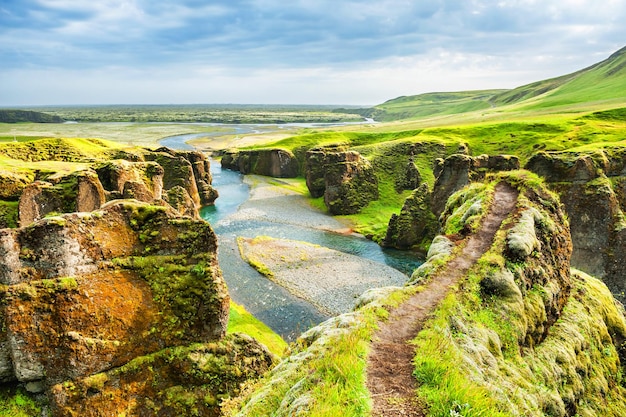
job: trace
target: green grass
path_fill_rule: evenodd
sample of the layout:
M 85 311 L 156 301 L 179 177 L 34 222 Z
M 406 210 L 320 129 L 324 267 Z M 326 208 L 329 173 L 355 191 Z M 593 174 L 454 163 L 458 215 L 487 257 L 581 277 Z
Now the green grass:
M 228 333 L 241 333 L 246 334 L 254 338 L 266 346 L 274 354 L 281 357 L 287 352 L 288 346 L 286 342 L 277 334 L 270 329 L 267 325 L 257 319 L 242 306 L 231 301 L 230 308 L 230 314 L 228 326 Z
M 412 287 L 393 293 L 379 305 L 368 305 L 358 311 L 355 322 L 330 336 L 325 336 L 312 342 L 293 346 L 294 354 L 282 362 L 270 373 L 250 387 L 248 393 L 236 400 L 225 415 L 234 415 L 241 410 L 240 416 L 264 416 L 285 417 L 295 415 L 304 415 L 314 417 L 362 417 L 368 415 L 371 406 L 365 382 L 366 357 L 370 341 L 378 320 L 387 316 L 386 308 L 395 307 L 419 289 Z
M 506 234 L 501 230 L 496 236 L 493 246 L 472 268 L 457 290 L 447 296 L 437 308 L 433 316 L 416 338 L 415 375 L 420 383 L 419 394 L 429 405 L 429 416 L 443 417 L 456 416 L 565 415 L 564 403 L 575 401 L 578 415 L 593 415 L 622 416 L 626 390 L 622 385 L 620 365 L 611 334 L 619 340 L 626 331 L 626 322 L 616 306 L 608 289 L 596 279 L 575 272 L 572 280 L 572 293 L 557 322 L 552 325 L 546 338 L 529 347 L 527 341 L 530 333 L 544 330 L 533 327 L 545 321 L 545 311 L 555 289 L 548 284 L 544 287 L 538 284 L 528 290 L 521 289 L 523 297 L 488 295 L 481 290 L 481 280 L 506 268 L 533 269 L 523 262 L 513 265 L 502 257 Z M 524 191 L 542 185 L 536 176 L 530 175 L 526 183 L 522 171 L 500 176 Z M 543 230 L 547 235 L 541 239 L 550 239 L 549 233 L 558 233 L 558 229 L 549 227 Z M 526 207 L 531 203 L 523 194 L 517 204 Z
M 388 121 L 423 118 L 435 115 L 448 115 L 468 112 L 485 109 L 492 107 L 490 100 L 493 96 L 503 91 L 501 90 L 480 90 L 478 91 L 446 92 L 436 93 L 429 93 L 412 96 L 405 96 L 390 100 L 375 107 L 372 116 L 379 121 Z

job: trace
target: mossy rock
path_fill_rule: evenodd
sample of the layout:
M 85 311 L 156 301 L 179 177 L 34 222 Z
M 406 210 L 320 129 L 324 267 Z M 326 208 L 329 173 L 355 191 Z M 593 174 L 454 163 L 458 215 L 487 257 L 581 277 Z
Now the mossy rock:
M 258 378 L 274 365 L 274 356 L 263 346 L 245 335 L 231 335 L 219 342 L 173 347 L 145 356 L 136 358 L 120 368 L 73 381 L 65 382 L 51 387 L 52 408 L 54 415 L 60 417 L 113 415 L 138 416 L 150 415 L 169 416 L 221 416 L 221 402 L 240 393 L 242 383 Z

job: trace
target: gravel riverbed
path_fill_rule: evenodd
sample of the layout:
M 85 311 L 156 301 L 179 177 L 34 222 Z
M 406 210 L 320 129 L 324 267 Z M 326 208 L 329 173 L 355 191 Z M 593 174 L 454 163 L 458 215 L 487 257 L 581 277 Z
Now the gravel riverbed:
M 288 291 L 293 295 L 314 305 L 325 315 L 331 316 L 352 310 L 356 298 L 368 289 L 392 285 L 403 285 L 407 279 L 406 275 L 391 267 L 365 258 L 294 240 L 280 239 L 253 239 L 249 237 L 240 240 L 244 254 L 257 259 L 271 271 L 272 281 Z M 251 175 L 244 180 L 251 186 L 251 194 L 249 200 L 242 204 L 237 212 L 219 222 L 224 225 L 235 222 L 258 221 L 277 223 L 322 230 L 343 234 L 351 234 L 349 226 L 333 217 L 312 208 L 304 197 L 288 189 L 270 183 L 270 178 Z

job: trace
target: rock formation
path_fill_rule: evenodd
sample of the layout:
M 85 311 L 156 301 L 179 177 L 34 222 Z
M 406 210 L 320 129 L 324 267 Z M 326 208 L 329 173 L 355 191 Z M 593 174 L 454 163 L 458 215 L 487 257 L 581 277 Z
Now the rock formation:
M 19 220 L 21 226 L 26 226 L 50 213 L 64 213 L 95 210 L 105 202 L 105 192 L 95 172 L 90 170 L 76 172 L 66 176 L 51 178 L 47 181 L 36 181 L 27 186 L 21 194 L 19 204 Z
M 218 266 L 216 237 L 208 223 L 179 215 L 170 208 L 126 200 L 108 202 L 100 210 L 43 219 L 24 228 L 0 230 L 0 266 L 2 331 L 0 335 L 0 379 L 6 382 L 19 381 L 32 391 L 48 393 L 54 416 L 74 416 L 79 409 L 82 415 L 106 415 L 112 408 L 131 415 L 145 415 L 158 406 L 165 410 L 170 406 L 187 416 L 192 404 L 168 404 L 169 393 L 178 392 L 193 404 L 203 404 L 209 415 L 218 415 L 218 396 L 239 390 L 237 382 L 263 371 L 272 363 L 271 355 L 253 341 L 234 338 L 222 342 L 228 320 L 229 296 Z M 210 364 L 230 362 L 234 373 L 220 382 L 215 379 L 230 372 Z M 150 400 L 144 396 L 160 393 Z
M 313 148 L 306 153 L 305 177 L 309 191 L 313 197 L 324 196 L 324 201 L 331 214 L 353 214 L 358 212 L 370 202 L 378 199 L 378 181 L 372 165 L 356 151 L 350 151 L 340 146 Z
M 431 194 L 426 183 L 413 191 L 413 193 L 406 199 L 399 215 L 393 214 L 389 222 L 386 236 L 382 243 L 383 246 L 399 248 L 400 249 L 409 249 L 419 245 L 426 240 L 431 241 L 437 232 L 439 227 L 437 220 L 432 212 L 431 203 Z
M 465 154 L 454 154 L 445 159 L 438 158 L 435 162 L 433 171 L 436 178 L 433 190 L 429 191 L 427 184 L 423 184 L 407 198 L 399 214 L 393 214 L 389 222 L 386 236 L 382 243 L 383 246 L 395 247 L 400 249 L 419 248 L 422 243 L 431 241 L 435 236 L 439 228 L 438 218 L 444 212 L 450 196 L 472 182 L 484 179 L 487 173 L 519 169 L 519 161 L 517 157 L 506 155 L 491 156 L 483 155 L 476 157 L 472 157 Z M 410 185 L 419 173 L 414 163 L 410 160 L 406 168 L 406 173 L 396 185 L 400 184 Z
M 243 174 L 254 174 L 274 177 L 279 178 L 292 178 L 297 177 L 300 173 L 300 167 L 297 159 L 291 152 L 281 149 L 262 149 L 260 150 L 244 150 L 228 151 L 223 155 L 221 163 L 223 168 L 229 169 L 240 172 Z
M 459 190 L 473 181 L 479 181 L 483 179 L 486 173 L 513 170 L 520 168 L 519 160 L 516 156 L 506 155 L 491 156 L 485 155 L 474 157 L 462 154 L 454 154 L 444 160 L 439 159 L 435 162 L 434 173 L 436 180 L 433 190 L 432 201 L 433 212 L 438 217 L 443 211 L 448 198 L 455 192 Z
M 514 209 L 498 230 L 488 249 L 456 286 L 445 289 L 449 294 L 425 323 L 417 335 L 414 362 L 407 360 L 408 371 L 420 381 L 416 403 L 430 407 L 429 411 L 443 415 L 508 415 L 559 416 L 588 415 L 621 416 L 626 406 L 626 393 L 620 381 L 626 362 L 626 321 L 623 308 L 600 281 L 570 269 L 571 241 L 566 216 L 557 196 L 547 190 L 531 173 L 500 174 L 495 181 L 506 181 L 520 192 Z M 355 311 L 335 317 L 304 333 L 294 346 L 294 352 L 269 373 L 241 403 L 237 417 L 273 414 L 277 417 L 313 413 L 322 403 L 325 409 L 359 411 L 365 415 L 371 411 L 365 395 L 365 379 L 351 376 L 365 374 L 362 358 L 372 340 L 376 326 L 370 323 L 388 315 L 383 311 L 397 308 L 410 319 L 425 306 L 397 301 L 437 289 L 438 273 L 462 251 L 455 249 L 459 236 L 439 236 L 432 245 L 433 251 L 415 283 L 421 284 L 419 291 L 394 287 L 369 291 L 358 300 Z M 472 215 L 465 215 L 474 204 L 464 200 L 464 195 L 486 202 L 492 201 L 494 184 L 479 184 L 453 195 L 455 209 L 445 213 L 443 229 L 459 229 L 479 235 L 478 231 L 457 222 L 463 218 L 473 225 Z M 323 364 L 329 357 L 353 365 L 331 375 Z M 320 397 L 318 387 L 326 382 L 333 377 L 333 398 Z M 486 220 L 490 205 L 484 203 L 475 215 Z M 396 409 L 391 402 L 390 414 Z
M 554 191 L 558 192 L 570 219 L 573 245 L 572 265 L 603 280 L 617 298 L 625 302 L 626 278 L 626 221 L 624 215 L 626 209 L 624 187 L 626 180 L 626 149 L 616 148 L 609 151 L 597 151 L 589 154 L 565 152 L 553 153 L 538 153 L 527 162 L 526 168 L 542 176 Z
M 411 156 L 407 164 L 403 174 L 396 182 L 396 191 L 399 192 L 406 190 L 413 190 L 419 187 L 422 182 L 422 178 L 420 173 L 414 161 L 414 158 Z
M 212 181 L 208 159 L 200 152 L 178 152 L 165 148 L 160 148 L 156 150 L 138 149 L 131 151 L 117 151 L 110 160 L 90 163 L 91 168 L 82 168 L 68 174 L 48 174 L 36 181 L 34 175 L 8 173 L 0 176 L 0 184 L 5 184 L 3 200 L 19 200 L 19 225 L 25 226 L 50 214 L 91 211 L 101 207 L 104 202 L 119 199 L 134 199 L 139 201 L 163 205 L 168 203 L 185 215 L 197 217 L 201 206 L 212 204 L 217 197 L 217 192 L 211 185 Z M 50 147 L 45 150 L 54 155 L 63 153 Z M 4 225 L 8 226 L 9 222 L 3 220 Z

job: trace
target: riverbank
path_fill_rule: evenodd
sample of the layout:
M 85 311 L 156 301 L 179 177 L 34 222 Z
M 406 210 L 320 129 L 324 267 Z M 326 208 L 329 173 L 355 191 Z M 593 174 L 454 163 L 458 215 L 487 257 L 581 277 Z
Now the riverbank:
M 401 272 L 396 277 L 397 281 L 404 282 L 415 268 L 422 263 L 413 253 L 383 249 L 374 242 L 352 232 L 350 225 L 311 206 L 310 201 L 305 195 L 305 186 L 301 180 L 279 179 L 253 175 L 244 176 L 235 172 L 221 169 L 217 161 L 212 166 L 214 182 L 221 194 L 214 207 L 202 214 L 210 222 L 218 236 L 219 245 L 218 258 L 232 298 L 288 341 L 293 341 L 304 331 L 332 316 L 327 309 L 319 307 L 324 303 L 314 303 L 261 275 L 241 258 L 237 242 L 238 237 L 252 239 L 258 236 L 270 236 L 274 238 L 307 242 L 355 256 L 358 265 L 366 265 L 369 261 L 384 268 L 391 267 Z M 323 285 L 321 279 L 308 273 L 309 286 Z M 351 308 L 352 300 L 348 301 L 345 308 Z M 345 269 L 358 270 L 356 265 Z M 328 275 L 327 271 L 320 273 Z
M 357 298 L 368 289 L 389 286 L 401 286 L 408 280 L 404 274 L 388 266 L 366 259 L 305 242 L 260 236 L 255 238 L 238 238 L 239 249 L 243 258 L 269 279 L 285 288 L 293 294 L 311 303 L 328 315 L 337 315 L 351 311 Z

